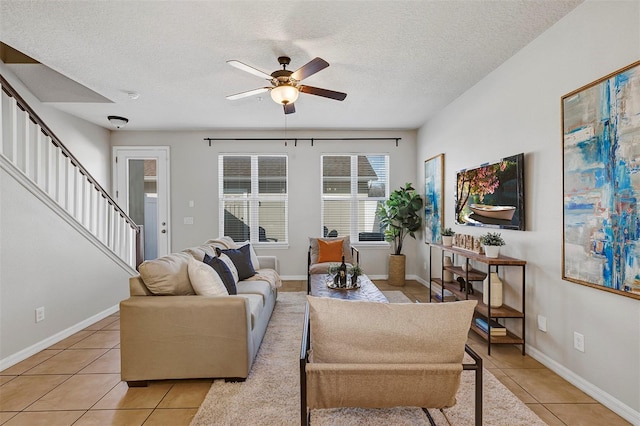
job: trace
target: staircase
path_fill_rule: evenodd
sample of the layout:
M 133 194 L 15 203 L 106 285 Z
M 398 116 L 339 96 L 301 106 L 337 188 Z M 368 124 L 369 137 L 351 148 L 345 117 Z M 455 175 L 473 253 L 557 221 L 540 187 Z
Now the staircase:
M 43 202 L 56 212 L 115 261 L 121 263 L 128 268 L 135 269 L 143 258 L 140 229 L 124 212 L 102 187 L 81 164 L 2 76 L 0 82 L 2 87 L 0 107 L 0 166 Z

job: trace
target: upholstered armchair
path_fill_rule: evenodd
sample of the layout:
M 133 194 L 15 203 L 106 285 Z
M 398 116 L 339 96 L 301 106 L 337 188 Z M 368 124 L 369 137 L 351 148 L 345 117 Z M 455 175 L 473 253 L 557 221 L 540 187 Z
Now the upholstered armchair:
M 391 304 L 343 300 L 308 296 L 300 356 L 301 419 L 303 425 L 309 424 L 312 409 L 349 407 L 372 408 L 386 408 L 404 406 L 422 408 L 432 423 L 432 419 L 426 408 L 439 409 L 454 406 L 463 370 L 475 370 L 475 425 L 482 425 L 482 359 L 465 344 L 477 301 L 418 304 Z M 473 363 L 463 363 L 465 351 L 472 357 Z
M 309 238 L 310 245 L 308 251 L 308 270 L 307 293 L 310 293 L 311 274 L 326 274 L 331 263 L 340 263 L 344 255 L 346 265 L 352 265 L 360 262 L 359 251 L 350 244 L 350 236 L 345 237 Z

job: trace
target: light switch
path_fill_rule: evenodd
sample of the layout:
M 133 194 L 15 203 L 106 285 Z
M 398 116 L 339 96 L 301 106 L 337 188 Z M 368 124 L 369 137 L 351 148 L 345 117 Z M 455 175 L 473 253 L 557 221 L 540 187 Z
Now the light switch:
M 190 207 L 194 207 L 195 205 L 195 204 L 194 200 L 189 200 L 188 205 Z
M 184 217 L 184 224 L 187 225 L 193 225 L 194 223 L 194 218 L 192 217 Z

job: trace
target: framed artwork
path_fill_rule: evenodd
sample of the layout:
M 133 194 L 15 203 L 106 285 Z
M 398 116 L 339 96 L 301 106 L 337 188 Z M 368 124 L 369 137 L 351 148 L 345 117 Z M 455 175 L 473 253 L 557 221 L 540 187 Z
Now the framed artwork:
M 425 205 L 424 209 L 425 215 L 425 224 L 424 228 L 425 232 L 424 239 L 426 244 L 439 242 L 441 238 L 441 229 L 444 225 L 443 196 L 443 182 L 444 160 L 444 154 L 439 154 L 429 159 L 424 162 L 425 180 Z
M 524 170 L 525 156 L 523 152 L 491 163 L 486 163 L 477 167 L 458 171 L 456 175 L 455 220 L 456 224 L 519 230 L 525 230 L 525 217 Z
M 561 98 L 563 133 L 563 279 L 573 282 L 635 298 L 640 299 L 640 60 L 626 67 L 566 95 Z

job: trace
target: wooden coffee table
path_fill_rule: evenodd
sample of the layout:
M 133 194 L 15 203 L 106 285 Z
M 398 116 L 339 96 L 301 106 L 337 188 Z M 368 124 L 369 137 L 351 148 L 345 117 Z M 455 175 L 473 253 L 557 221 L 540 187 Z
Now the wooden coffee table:
M 326 274 L 312 274 L 310 281 L 310 292 L 311 296 L 336 298 L 346 300 L 371 301 L 373 302 L 388 303 L 388 299 L 386 297 L 366 275 L 362 275 L 358 278 L 360 283 L 360 288 L 356 289 L 331 289 L 327 287 L 327 282 L 330 277 Z

